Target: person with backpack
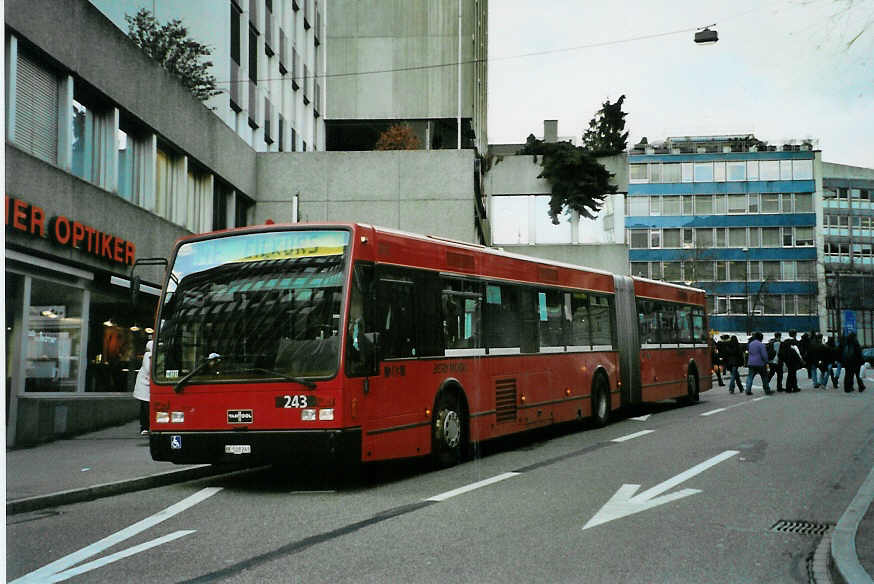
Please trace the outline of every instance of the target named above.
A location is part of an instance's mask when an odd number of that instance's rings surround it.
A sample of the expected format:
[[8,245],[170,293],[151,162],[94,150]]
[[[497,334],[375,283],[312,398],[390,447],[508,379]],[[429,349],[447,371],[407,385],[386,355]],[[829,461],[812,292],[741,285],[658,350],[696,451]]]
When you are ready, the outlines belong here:
[[713,372],[715,373],[720,387],[724,387],[725,385],[722,376],[719,353],[719,346],[715,336],[711,340],[711,359]]
[[776,373],[777,379],[777,387],[776,391],[783,392],[783,363],[779,356],[781,341],[781,332],[775,332],[772,338],[767,345],[767,350],[769,365],[769,370],[768,379],[769,383]]
[[828,363],[831,357],[830,351],[823,342],[823,338],[821,333],[815,332],[808,348],[808,355],[807,360],[808,366],[812,372],[813,387],[818,388],[821,386],[825,387],[827,382],[826,375]]
[[865,387],[859,375],[859,371],[863,360],[861,347],[854,332],[848,335],[843,348],[842,357],[843,364],[846,371],[844,382],[844,392],[853,392],[853,380],[856,379],[858,383],[860,393],[864,391]]

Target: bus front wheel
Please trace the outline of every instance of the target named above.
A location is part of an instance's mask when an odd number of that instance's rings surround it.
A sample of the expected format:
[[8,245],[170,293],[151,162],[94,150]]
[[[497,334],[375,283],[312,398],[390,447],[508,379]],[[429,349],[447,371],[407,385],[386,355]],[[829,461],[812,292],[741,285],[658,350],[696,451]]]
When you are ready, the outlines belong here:
[[437,466],[441,468],[452,466],[461,462],[466,438],[466,421],[459,397],[455,392],[444,391],[439,395],[434,412],[432,428],[432,457]]
[[601,427],[606,426],[609,420],[610,409],[609,400],[609,394],[607,381],[603,375],[599,375],[596,380],[594,385],[592,397],[592,417],[596,427]]

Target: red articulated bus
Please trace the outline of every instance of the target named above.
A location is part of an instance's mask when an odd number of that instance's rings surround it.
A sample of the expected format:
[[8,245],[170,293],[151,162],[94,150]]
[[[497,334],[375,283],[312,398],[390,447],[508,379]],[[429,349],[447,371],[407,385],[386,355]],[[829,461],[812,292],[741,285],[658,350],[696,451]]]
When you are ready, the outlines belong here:
[[591,416],[598,425],[606,424],[612,411],[627,405],[670,398],[698,399],[698,393],[711,387],[704,291],[511,254],[481,246],[360,224],[295,224],[252,227],[185,238],[175,245],[159,305],[152,360],[150,446],[153,459],[177,462],[293,461],[299,458],[362,462],[430,455],[442,466],[460,462],[471,443]]

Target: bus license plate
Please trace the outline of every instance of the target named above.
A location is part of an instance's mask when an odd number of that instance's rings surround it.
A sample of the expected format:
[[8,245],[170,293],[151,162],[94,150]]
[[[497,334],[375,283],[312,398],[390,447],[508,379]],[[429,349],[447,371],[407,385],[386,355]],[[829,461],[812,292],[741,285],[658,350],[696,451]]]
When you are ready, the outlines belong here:
[[225,445],[225,454],[231,454],[235,455],[250,454],[251,452],[251,445]]

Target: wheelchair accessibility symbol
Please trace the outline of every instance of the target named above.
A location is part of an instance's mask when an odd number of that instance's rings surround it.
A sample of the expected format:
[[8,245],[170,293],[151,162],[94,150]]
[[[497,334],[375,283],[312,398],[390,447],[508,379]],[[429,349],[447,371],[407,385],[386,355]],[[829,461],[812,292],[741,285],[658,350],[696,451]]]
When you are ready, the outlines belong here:
[[182,436],[178,435],[172,435],[170,438],[170,445],[171,449],[176,450],[182,449]]

